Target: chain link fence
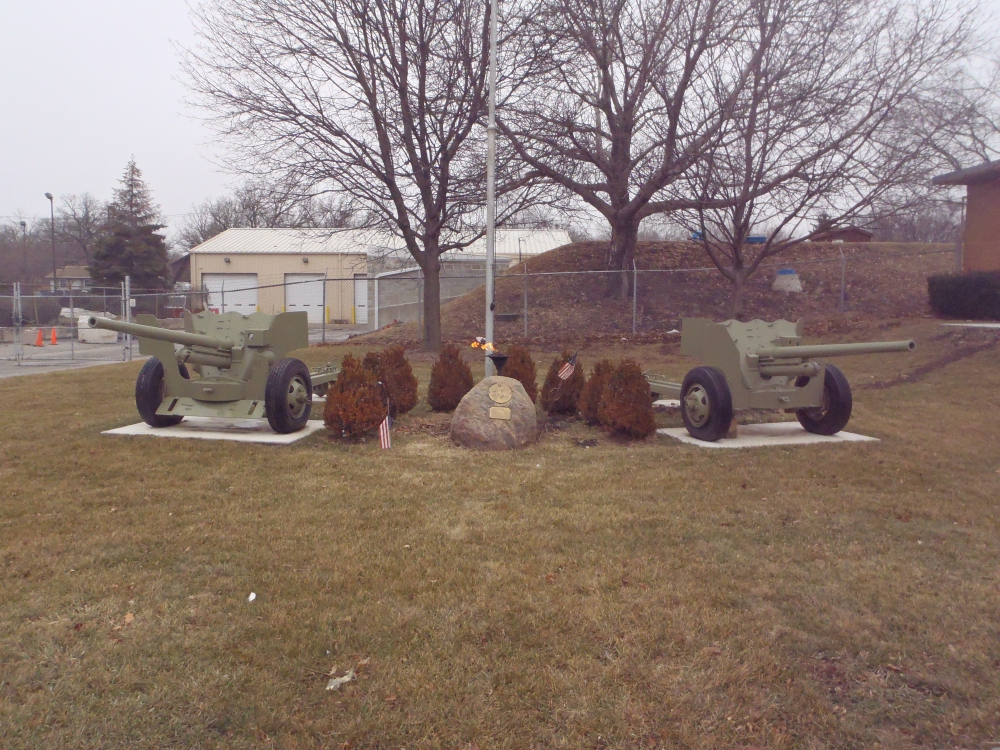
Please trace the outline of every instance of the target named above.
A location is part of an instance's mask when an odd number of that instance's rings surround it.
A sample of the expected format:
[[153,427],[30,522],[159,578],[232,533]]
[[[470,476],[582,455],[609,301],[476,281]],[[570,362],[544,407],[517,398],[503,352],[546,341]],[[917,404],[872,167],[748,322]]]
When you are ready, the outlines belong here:
[[[240,313],[302,311],[308,313],[311,343],[322,343],[400,323],[422,322],[426,283],[419,268],[405,268],[371,276],[323,277],[266,284],[249,284],[236,280],[190,291],[132,290],[128,280],[116,288],[71,289],[60,293],[16,283],[0,287],[0,359],[28,366],[67,362],[130,361],[136,351],[131,337],[80,325],[88,316],[108,316],[131,321],[139,313],[155,315],[164,326],[181,329],[184,310]],[[630,271],[530,270],[541,261],[530,259],[495,272],[494,322],[498,340],[544,336],[570,336],[582,331],[650,333],[671,331],[686,316],[729,317],[732,288],[715,267],[643,268],[637,263]],[[953,270],[956,256],[952,248],[913,252],[837,253],[822,259],[785,258],[762,265],[746,284],[743,301],[748,315],[767,319],[818,316],[855,311],[886,318],[926,314],[926,276]],[[441,304],[454,302],[445,317],[445,337],[471,337],[482,330],[485,304],[482,294],[470,294],[486,285],[484,265],[452,263],[440,275]],[[628,290],[614,299],[608,292],[612,276]]]

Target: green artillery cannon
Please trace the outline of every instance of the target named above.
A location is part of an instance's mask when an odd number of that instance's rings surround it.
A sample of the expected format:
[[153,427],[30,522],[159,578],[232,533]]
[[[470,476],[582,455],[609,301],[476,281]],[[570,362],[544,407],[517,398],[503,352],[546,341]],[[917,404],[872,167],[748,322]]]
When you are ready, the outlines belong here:
[[745,323],[733,320],[717,323],[705,319],[683,319],[681,353],[697,357],[706,363],[689,371],[682,383],[671,382],[661,375],[645,373],[654,397],[679,400],[683,422],[691,435],[704,441],[715,441],[726,435],[732,422],[734,409],[781,409],[794,413],[807,432],[831,436],[843,429],[850,419],[853,403],[850,385],[842,372],[834,366],[823,362],[821,358],[865,354],[912,351],[916,348],[914,340],[902,341],[823,345],[802,345],[803,323],[781,320],[770,322],[755,320]]
[[[306,312],[285,312],[273,316],[257,312],[246,315],[234,312],[219,314],[204,312],[196,314],[184,311],[184,331],[163,329],[154,315],[138,315],[135,323],[92,317],[87,320],[90,327],[113,330],[139,337],[139,353],[152,357],[144,365],[136,381],[135,398],[138,411],[144,421],[155,428],[176,425],[186,416],[198,416],[253,419],[266,418],[275,433],[291,433],[303,428],[309,418],[313,392],[322,394],[339,373],[339,368],[330,365],[311,372],[301,360],[286,357],[290,351],[308,346],[308,322]],[[177,366],[164,366],[175,361]]]

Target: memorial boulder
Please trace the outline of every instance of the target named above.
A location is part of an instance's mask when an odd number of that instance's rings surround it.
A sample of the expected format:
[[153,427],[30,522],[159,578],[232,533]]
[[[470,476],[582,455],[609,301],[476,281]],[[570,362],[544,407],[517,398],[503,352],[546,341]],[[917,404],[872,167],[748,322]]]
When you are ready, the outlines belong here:
[[534,442],[537,436],[537,424],[535,406],[519,381],[509,378],[496,376],[484,379],[464,396],[453,414],[450,433],[453,441],[464,447],[482,450],[506,450],[520,448]]

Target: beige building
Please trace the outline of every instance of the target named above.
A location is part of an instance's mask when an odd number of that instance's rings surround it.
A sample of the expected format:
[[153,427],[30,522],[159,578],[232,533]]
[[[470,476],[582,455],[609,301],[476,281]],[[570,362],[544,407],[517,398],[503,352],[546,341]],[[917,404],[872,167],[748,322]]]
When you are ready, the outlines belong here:
[[228,311],[273,313],[299,310],[307,312],[311,323],[331,322],[366,323],[368,306],[367,257],[370,245],[379,245],[378,233],[353,229],[275,229],[242,228],[227,230],[192,249],[190,255],[191,280],[193,288],[205,292],[207,308],[221,312]]
[[[420,318],[423,279],[400,239],[387,232],[364,229],[265,229],[243,228],[227,230],[190,250],[190,276],[193,290],[204,292],[207,308],[217,311],[262,312],[272,314],[283,311],[305,310],[311,322],[343,322],[376,328],[394,320],[412,320]],[[442,255],[442,301],[457,297],[485,283],[485,241],[481,238],[463,251],[451,251]],[[498,270],[571,242],[566,231],[511,229],[497,231],[496,253]]]

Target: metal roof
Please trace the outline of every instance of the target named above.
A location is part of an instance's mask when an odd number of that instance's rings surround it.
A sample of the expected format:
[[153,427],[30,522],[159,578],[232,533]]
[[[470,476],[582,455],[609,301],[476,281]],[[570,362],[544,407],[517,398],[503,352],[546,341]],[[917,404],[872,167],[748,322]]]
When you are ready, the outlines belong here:
[[932,183],[938,185],[966,185],[984,183],[1000,179],[1000,160],[996,160],[934,177]]
[[[191,254],[358,254],[374,256],[394,255],[404,259],[409,257],[403,241],[390,232],[369,229],[236,228],[227,230],[191,249]],[[497,256],[508,258],[527,257],[538,255],[571,242],[568,232],[561,230],[497,229],[495,251]],[[442,255],[442,260],[458,260],[485,255],[485,238],[480,238],[462,251],[450,251]]]
[[350,254],[367,255],[371,246],[398,247],[402,242],[389,233],[365,229],[310,229],[288,228],[231,228],[192,248],[191,254]]

